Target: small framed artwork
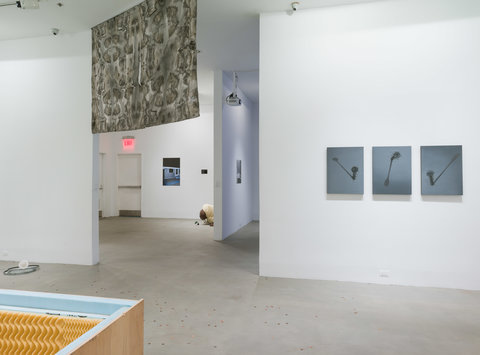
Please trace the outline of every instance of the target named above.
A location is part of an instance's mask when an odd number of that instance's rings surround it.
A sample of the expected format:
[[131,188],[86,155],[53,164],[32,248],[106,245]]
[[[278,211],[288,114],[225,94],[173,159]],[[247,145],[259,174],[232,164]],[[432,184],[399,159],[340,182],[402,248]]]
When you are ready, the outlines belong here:
[[461,144],[452,146],[421,146],[421,181],[422,195],[463,195],[462,148]]
[[236,183],[239,184],[242,182],[242,178],[241,169],[242,161],[240,160],[236,160]]
[[390,194],[411,195],[412,191],[412,176],[411,161],[411,146],[394,146],[392,147],[373,147],[372,151],[373,161],[373,194]]
[[332,147],[327,149],[327,193],[332,194],[364,194],[364,147]]
[[180,158],[163,158],[163,186],[180,186]]

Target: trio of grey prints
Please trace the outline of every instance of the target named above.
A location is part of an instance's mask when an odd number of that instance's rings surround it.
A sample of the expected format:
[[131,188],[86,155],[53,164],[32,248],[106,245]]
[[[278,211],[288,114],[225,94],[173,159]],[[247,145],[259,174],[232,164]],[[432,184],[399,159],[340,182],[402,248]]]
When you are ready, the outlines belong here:
[[[421,187],[422,195],[463,195],[462,158],[462,145],[453,146],[421,146]],[[373,147],[373,194],[384,194],[411,195],[412,189],[411,146],[395,146],[393,147]],[[340,147],[338,148],[327,148],[327,194],[364,194],[364,147]]]

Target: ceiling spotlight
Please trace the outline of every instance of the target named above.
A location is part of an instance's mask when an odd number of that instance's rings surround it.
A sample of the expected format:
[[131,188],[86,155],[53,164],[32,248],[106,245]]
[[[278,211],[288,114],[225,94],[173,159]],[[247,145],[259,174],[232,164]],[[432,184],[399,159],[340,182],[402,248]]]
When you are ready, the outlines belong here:
[[291,5],[292,9],[294,12],[298,10],[300,5],[300,3],[298,2],[292,2]]

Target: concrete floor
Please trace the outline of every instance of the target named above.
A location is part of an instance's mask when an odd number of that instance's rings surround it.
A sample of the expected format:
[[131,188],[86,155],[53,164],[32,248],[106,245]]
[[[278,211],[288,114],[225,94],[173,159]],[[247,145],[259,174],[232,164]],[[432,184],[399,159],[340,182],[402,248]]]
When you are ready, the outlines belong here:
[[[145,354],[242,354],[346,354],[350,355],[373,354],[450,354],[480,354],[480,292],[440,289],[374,285],[354,283],[267,278],[258,276],[258,223],[252,223],[224,242],[213,242],[213,228],[201,225],[196,227],[193,220],[122,218],[101,219],[101,263],[93,267],[43,264],[38,272],[29,275],[12,277],[0,276],[0,287],[17,289],[136,299],[145,298]],[[0,267],[4,269],[13,264],[1,262]]]

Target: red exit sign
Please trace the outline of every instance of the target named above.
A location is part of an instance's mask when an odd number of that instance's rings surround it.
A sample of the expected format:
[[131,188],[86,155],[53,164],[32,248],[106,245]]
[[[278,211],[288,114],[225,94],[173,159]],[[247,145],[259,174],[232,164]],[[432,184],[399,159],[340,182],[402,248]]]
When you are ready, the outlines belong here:
[[123,150],[126,151],[130,151],[135,149],[135,138],[131,137],[124,137],[123,139],[122,137],[123,146]]

